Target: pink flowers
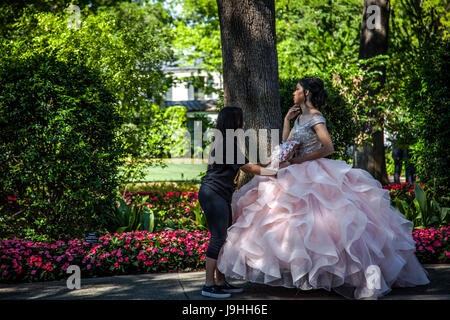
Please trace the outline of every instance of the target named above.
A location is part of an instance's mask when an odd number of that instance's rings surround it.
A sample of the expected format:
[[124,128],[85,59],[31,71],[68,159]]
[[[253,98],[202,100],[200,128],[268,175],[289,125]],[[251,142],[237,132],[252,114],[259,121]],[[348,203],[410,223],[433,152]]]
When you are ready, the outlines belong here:
[[416,243],[416,255],[422,263],[448,263],[450,260],[448,253],[450,250],[450,245],[448,239],[450,232],[450,225],[437,228],[432,227],[427,229],[417,229],[412,232],[413,238]]
[[197,230],[190,232],[184,230],[170,231],[151,233],[144,231],[115,234],[108,234],[101,237],[99,243],[93,247],[89,244],[76,239],[66,242],[59,241],[51,244],[14,239],[0,241],[0,282],[35,281],[42,281],[62,279],[67,278],[66,270],[71,265],[78,265],[81,269],[84,277],[145,272],[158,272],[174,270],[197,269],[204,266],[204,252],[209,244],[210,232]]

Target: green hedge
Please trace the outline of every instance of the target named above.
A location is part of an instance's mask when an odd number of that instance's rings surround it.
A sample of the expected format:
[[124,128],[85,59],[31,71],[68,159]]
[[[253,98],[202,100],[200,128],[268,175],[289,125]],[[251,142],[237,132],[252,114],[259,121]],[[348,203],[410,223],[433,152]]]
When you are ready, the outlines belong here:
[[450,114],[449,110],[450,106],[450,76],[449,72],[450,62],[450,38],[446,39],[425,42],[421,54],[416,57],[415,69],[407,80],[405,93],[411,113],[416,123],[416,129],[414,133],[418,140],[414,148],[414,159],[417,164],[417,173],[420,180],[433,188],[435,198],[439,199],[446,206],[450,206],[450,155],[449,151],[450,147]]
[[97,230],[102,225],[105,213],[110,212],[115,205],[118,184],[117,171],[124,152],[116,130],[122,122],[116,110],[116,102],[113,96],[104,86],[97,75],[73,60],[66,62],[58,61],[52,53],[35,55],[28,58],[3,58],[0,70],[0,211],[0,238],[7,238],[12,236],[38,240],[67,239],[80,236],[87,230]]

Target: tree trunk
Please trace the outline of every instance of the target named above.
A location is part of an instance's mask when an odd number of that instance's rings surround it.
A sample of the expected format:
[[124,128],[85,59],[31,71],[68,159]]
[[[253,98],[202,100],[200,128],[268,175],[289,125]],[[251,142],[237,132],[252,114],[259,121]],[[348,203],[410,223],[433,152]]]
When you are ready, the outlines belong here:
[[[244,130],[255,129],[257,133],[259,129],[280,129],[277,144],[281,141],[282,127],[278,78],[278,63],[276,45],[275,20],[275,7],[274,0],[217,0],[220,25],[223,63],[224,105],[233,105],[243,109],[245,125]],[[238,189],[252,178],[252,175],[241,173],[238,183]],[[266,150],[270,155],[271,135],[268,131],[267,140],[267,145],[257,146]]]
[[[366,59],[387,53],[388,45],[389,18],[390,8],[389,0],[364,0],[364,10],[362,22],[362,31],[360,44],[359,59]],[[372,110],[369,115],[371,119],[379,119],[381,123],[381,130],[376,130],[369,125],[364,130],[373,136],[372,145],[365,143],[361,146],[355,146],[354,153],[354,167],[363,169],[367,171],[376,179],[384,185],[389,183],[387,175],[385,158],[384,135],[382,116],[377,110]],[[379,79],[381,84],[380,88],[385,84],[385,68],[381,68],[382,74]],[[368,90],[368,95],[374,95],[378,93],[379,89],[376,91]],[[374,11],[368,12],[369,6],[376,6]],[[379,13],[379,17],[372,18]]]

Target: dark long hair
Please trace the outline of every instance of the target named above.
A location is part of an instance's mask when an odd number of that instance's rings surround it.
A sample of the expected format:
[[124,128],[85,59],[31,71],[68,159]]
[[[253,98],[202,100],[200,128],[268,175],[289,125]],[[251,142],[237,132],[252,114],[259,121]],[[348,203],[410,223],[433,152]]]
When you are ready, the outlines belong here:
[[318,108],[322,107],[325,103],[328,95],[327,94],[326,90],[324,88],[324,83],[320,78],[316,77],[311,77],[307,76],[309,77],[304,77],[297,82],[302,86],[303,90],[308,90],[310,93],[311,97],[311,101],[314,106],[314,107]]
[[241,108],[233,106],[225,106],[219,113],[217,118],[216,129],[220,130],[225,138],[226,134],[226,129],[231,129],[235,130],[238,129],[243,128],[243,113]]
[[[223,146],[222,150],[226,150],[226,130],[231,129],[235,130],[243,128],[243,113],[241,108],[233,106],[226,106],[219,112],[216,124],[216,129],[222,133],[223,141],[222,139]],[[210,163],[208,167],[209,170],[212,166]],[[215,136],[212,142],[215,142]],[[214,149],[212,154],[214,156]],[[223,160],[225,164],[225,157]]]

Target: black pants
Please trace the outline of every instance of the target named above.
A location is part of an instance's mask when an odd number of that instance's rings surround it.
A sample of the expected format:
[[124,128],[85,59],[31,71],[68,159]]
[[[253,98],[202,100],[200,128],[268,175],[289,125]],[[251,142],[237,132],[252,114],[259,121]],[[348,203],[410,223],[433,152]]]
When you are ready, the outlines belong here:
[[206,256],[210,258],[217,259],[220,251],[226,239],[227,231],[228,227],[231,226],[232,220],[232,214],[231,203],[226,200],[208,186],[202,184],[199,190],[198,198],[200,205],[205,213],[210,233],[211,233],[210,243],[206,252]]
[[395,168],[394,169],[394,183],[400,184],[400,178],[402,170],[402,160],[406,160],[405,168],[405,172],[406,182],[411,183],[409,184],[414,184],[415,180],[415,168],[413,164],[409,162],[411,156],[409,150],[405,150],[394,148],[392,154],[393,159]]

